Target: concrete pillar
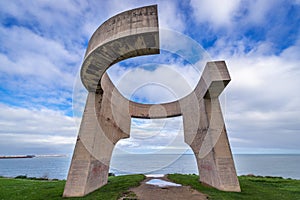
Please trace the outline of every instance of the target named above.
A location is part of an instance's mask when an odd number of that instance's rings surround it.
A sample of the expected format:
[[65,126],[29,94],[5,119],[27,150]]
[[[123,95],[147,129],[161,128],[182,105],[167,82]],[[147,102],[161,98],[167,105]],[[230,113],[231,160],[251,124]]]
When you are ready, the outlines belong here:
[[[230,191],[241,192],[240,187],[237,176],[231,151],[221,110],[220,105],[218,98],[211,99],[205,99],[205,105],[208,122],[208,127],[205,134],[206,138],[202,144],[202,147],[196,155],[198,167],[200,178],[200,182],[211,186],[224,191]],[[203,147],[207,147],[205,150]]]
[[[119,127],[115,125],[116,123],[113,117],[112,111],[109,100],[105,94],[97,94],[93,92],[89,92],[77,140],[68,176],[63,195],[65,197],[70,197],[83,196],[99,188],[103,185],[107,183],[110,162],[113,149],[119,139],[130,137],[122,131],[121,131]],[[127,127],[130,127],[130,115],[127,121]],[[104,104],[105,106],[100,106]]]
[[[230,78],[225,61],[216,61],[207,63],[200,80],[193,93],[186,98],[185,99],[186,102],[181,103],[184,123],[185,142],[191,147],[196,157],[201,183],[214,187],[220,190],[229,191],[234,191],[239,192],[240,188],[228,139],[219,99],[218,98],[221,93],[229,82]],[[192,101],[186,99],[195,99],[195,95],[198,101],[193,106],[189,105],[185,109],[187,102]]]

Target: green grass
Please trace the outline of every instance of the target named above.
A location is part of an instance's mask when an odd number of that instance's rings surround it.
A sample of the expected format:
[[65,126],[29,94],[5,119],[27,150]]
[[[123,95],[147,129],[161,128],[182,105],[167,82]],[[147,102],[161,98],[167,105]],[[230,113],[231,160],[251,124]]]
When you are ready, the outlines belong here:
[[[23,179],[0,178],[0,200],[6,200],[10,199],[17,200],[23,200],[28,199],[32,200],[51,199],[68,199],[62,197],[65,181],[58,180],[54,181],[41,180]],[[143,179],[144,181],[144,175],[127,175],[125,176],[113,176],[109,177],[108,184],[102,187],[96,191],[88,195],[83,198],[71,198],[76,200],[82,199],[87,200],[91,199],[108,200],[116,200],[125,193],[129,188],[138,186]]]
[[243,200],[278,200],[276,199],[285,200],[293,200],[300,199],[300,180],[285,179],[278,177],[256,177],[240,176],[239,180],[241,187],[242,192],[239,193],[235,192],[223,192],[210,187],[204,186],[198,183],[198,175],[188,175],[176,174],[167,175],[170,180],[183,185],[190,185],[195,189],[199,191],[208,195],[209,199],[216,200],[230,200],[234,199]]
[[[256,177],[240,176],[239,179],[242,191],[241,193],[231,192],[225,192],[219,191],[213,188],[201,185],[198,181],[198,176],[196,175],[171,174],[167,176],[171,181],[185,185],[189,185],[203,193],[207,194],[211,200],[230,200],[234,199],[243,200],[275,200],[279,199],[284,200],[293,200],[300,199],[300,180],[295,180],[272,177]],[[58,180],[52,181],[40,179],[23,177],[19,177],[19,179],[5,178],[0,178],[0,200],[5,200],[9,199],[17,200],[30,199],[34,200],[41,199],[67,199],[62,197],[65,181]],[[71,198],[74,199],[81,199],[88,200],[90,199],[115,200],[124,194],[127,194],[128,199],[134,199],[135,195],[127,192],[129,188],[138,186],[141,181],[145,179],[144,175],[127,175],[125,176],[113,176],[109,177],[108,184],[96,191],[82,198]]]
[[48,181],[24,179],[16,179],[0,178],[0,199],[3,200],[11,199],[15,200],[28,199],[59,199],[62,194],[65,182],[66,181]]

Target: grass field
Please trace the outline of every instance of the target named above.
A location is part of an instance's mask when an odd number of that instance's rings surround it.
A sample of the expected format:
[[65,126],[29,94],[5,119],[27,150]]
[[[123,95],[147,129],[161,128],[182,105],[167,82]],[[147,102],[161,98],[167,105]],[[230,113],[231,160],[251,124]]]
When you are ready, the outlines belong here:
[[[295,180],[270,177],[269,178],[263,177],[256,177],[240,176],[239,179],[241,185],[242,191],[241,193],[229,192],[224,192],[201,185],[198,181],[198,176],[194,175],[171,174],[167,177],[173,181],[185,185],[189,185],[195,189],[208,195],[211,200],[230,200],[234,199],[243,200],[275,200],[279,199],[286,200],[295,200],[300,199],[300,180]],[[36,180],[26,179],[0,178],[0,200],[9,200],[11,199],[16,200],[31,199],[35,200],[40,199],[66,199],[62,197],[65,181],[57,180],[52,181],[46,180]],[[124,176],[116,176],[109,177],[109,181],[107,185],[92,193],[83,198],[73,198],[76,199],[83,199],[87,200],[91,199],[110,200],[114,200],[123,195],[131,187],[138,186],[141,181],[145,178],[144,175],[128,175]]]
[[295,200],[300,200],[300,180],[295,180],[272,177],[258,177],[240,176],[239,180],[242,192],[224,192],[208,187],[199,184],[197,175],[188,175],[176,174],[172,174],[167,176],[171,181],[185,185],[190,185],[195,189],[199,191],[208,195],[210,199],[217,200],[230,200],[234,199],[239,200]]
[[[0,178],[0,200],[23,200],[27,199],[34,200],[55,199],[67,199],[62,197],[65,181],[58,180],[56,181],[40,180],[20,179]],[[124,176],[110,176],[109,179],[108,184],[102,187],[96,191],[88,195],[83,198],[70,198],[74,199],[95,200],[93,199],[102,200],[116,200],[131,187],[138,186],[141,181],[145,179],[144,175],[128,175]]]

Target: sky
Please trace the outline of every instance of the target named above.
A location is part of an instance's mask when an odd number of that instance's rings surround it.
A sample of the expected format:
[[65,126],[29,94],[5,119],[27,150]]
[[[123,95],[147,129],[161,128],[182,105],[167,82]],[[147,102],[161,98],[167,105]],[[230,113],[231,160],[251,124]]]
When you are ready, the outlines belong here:
[[[72,154],[78,131],[87,93],[80,81],[79,73],[88,41],[95,30],[107,19],[123,11],[147,5],[158,4],[158,10],[161,42],[173,41],[173,47],[186,50],[180,46],[180,41],[187,41],[199,48],[196,52],[212,60],[225,60],[232,79],[220,98],[230,143],[233,153],[300,153],[300,31],[300,0],[208,0],[165,0],[161,1],[115,0],[106,1],[102,0],[37,0],[33,1],[1,0],[0,6],[0,155],[23,154]],[[172,47],[166,45],[160,55],[130,59],[114,65],[108,71],[110,77],[123,95],[132,100],[144,103],[160,103],[175,100],[191,92],[201,74],[201,68],[196,69],[190,64],[172,54]],[[182,116],[165,120],[142,120],[132,119],[131,138],[119,141],[116,148],[125,153],[185,153],[191,151],[183,141]],[[182,79],[174,80],[179,74]],[[172,34],[176,36],[175,40],[171,40]]]

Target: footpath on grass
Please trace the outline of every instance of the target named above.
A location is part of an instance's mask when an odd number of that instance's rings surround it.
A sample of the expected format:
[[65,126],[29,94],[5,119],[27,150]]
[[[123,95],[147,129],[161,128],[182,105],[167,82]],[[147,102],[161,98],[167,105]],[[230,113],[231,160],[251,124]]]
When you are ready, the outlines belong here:
[[136,195],[132,195],[130,192],[119,199],[120,200],[134,199],[141,200],[163,200],[170,199],[174,200],[177,199],[200,200],[206,200],[208,196],[204,194],[199,192],[198,191],[193,189],[189,186],[183,186],[179,184],[176,184],[172,182],[165,176],[147,176],[145,180],[143,180],[139,186],[134,188],[129,189]]
[[[239,180],[242,192],[228,192],[220,191],[214,188],[202,185],[199,181],[199,176],[197,175],[170,174],[161,178],[149,177],[141,182],[140,186],[136,187],[130,189],[131,198],[127,198],[131,200],[143,200],[176,199],[185,199],[192,200],[196,199],[201,200],[207,199],[214,200],[220,199],[225,200],[272,200],[276,199],[285,200],[291,200],[300,199],[300,180],[286,179],[279,177],[266,177],[250,175],[246,176],[240,176]],[[171,186],[162,186],[152,185],[148,183],[155,182],[159,184],[158,180],[165,181],[170,181],[174,184],[181,184],[181,187]],[[124,196],[118,200],[126,199],[126,195]]]

